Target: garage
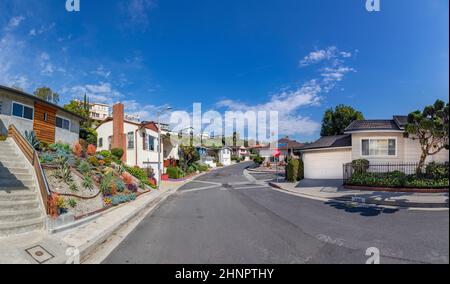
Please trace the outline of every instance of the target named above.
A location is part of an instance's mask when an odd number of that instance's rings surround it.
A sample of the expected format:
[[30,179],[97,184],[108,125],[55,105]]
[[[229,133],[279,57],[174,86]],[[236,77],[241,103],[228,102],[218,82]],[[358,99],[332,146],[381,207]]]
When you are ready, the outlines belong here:
[[343,179],[343,165],[352,161],[351,136],[347,135],[340,135],[334,136],[323,137],[317,141],[301,149],[304,165],[304,173],[306,179]]

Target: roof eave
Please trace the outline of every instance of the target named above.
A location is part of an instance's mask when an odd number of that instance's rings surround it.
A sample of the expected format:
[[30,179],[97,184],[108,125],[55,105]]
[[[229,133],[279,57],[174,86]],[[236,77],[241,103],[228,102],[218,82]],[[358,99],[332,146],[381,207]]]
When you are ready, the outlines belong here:
[[350,149],[353,147],[351,146],[343,146],[339,147],[320,147],[314,148],[300,149],[301,152],[313,151],[316,150],[316,151],[321,150],[325,150],[342,149]]
[[394,129],[361,129],[359,130],[348,130],[343,133],[345,134],[362,133],[366,132],[367,133],[373,133],[388,132],[393,133],[391,132],[397,133],[401,133],[405,131],[401,129],[396,130]]

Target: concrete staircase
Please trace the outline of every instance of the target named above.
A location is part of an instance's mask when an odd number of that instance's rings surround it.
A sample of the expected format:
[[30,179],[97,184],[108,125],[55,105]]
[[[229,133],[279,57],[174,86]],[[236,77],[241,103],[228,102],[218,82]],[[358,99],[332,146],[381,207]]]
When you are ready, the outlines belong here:
[[0,141],[0,237],[26,233],[31,231],[44,229],[45,225],[45,216],[38,194],[39,194],[30,163],[23,157],[14,143],[10,138],[5,141]]

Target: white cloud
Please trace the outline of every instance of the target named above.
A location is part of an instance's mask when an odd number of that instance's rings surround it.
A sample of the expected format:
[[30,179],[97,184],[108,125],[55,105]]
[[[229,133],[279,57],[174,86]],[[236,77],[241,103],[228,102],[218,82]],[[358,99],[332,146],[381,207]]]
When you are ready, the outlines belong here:
[[127,25],[130,27],[137,27],[145,31],[149,23],[149,14],[151,10],[157,6],[156,1],[154,0],[131,0],[125,2],[127,3],[122,3],[120,7],[125,13],[128,19]]
[[124,97],[123,96],[120,91],[117,90],[112,87],[111,83],[104,82],[100,82],[97,84],[77,85],[70,88],[65,88],[62,93],[67,93],[71,95],[76,98],[82,98],[86,94],[89,98],[91,102],[103,103],[107,104],[111,104]]
[[111,71],[105,69],[105,67],[101,65],[102,66],[97,67],[97,69],[93,71],[91,71],[91,73],[107,79],[111,75]]
[[42,52],[40,56],[39,57],[40,60],[41,74],[46,76],[50,76],[54,73],[55,69],[54,65],[51,63],[50,59],[50,55],[46,52]]
[[336,57],[337,49],[334,45],[329,47],[325,49],[317,50],[311,52],[300,61],[300,66],[304,67],[307,66],[318,63],[324,60],[328,60],[332,58]]
[[25,46],[24,42],[20,40],[11,34],[7,33],[2,37],[0,39],[0,84],[11,86],[16,86],[26,90],[30,85],[29,79],[27,75],[23,73],[21,69],[18,70],[17,66],[21,64],[26,64],[24,61],[26,57],[23,53],[24,47]]
[[[127,100],[122,102],[125,106],[125,112],[129,114],[136,115],[140,117],[141,121],[157,121],[157,111],[168,107],[168,105],[159,106],[150,104],[144,104],[139,102],[135,100]],[[165,122],[169,121],[170,112],[166,112],[161,115],[160,120],[161,122]]]
[[303,67],[319,63],[323,63],[319,69],[320,73],[319,77],[308,81],[302,84],[281,90],[276,94],[271,96],[267,102],[255,105],[249,105],[239,101],[227,100],[222,100],[217,103],[217,107],[235,111],[278,111],[279,115],[279,133],[286,135],[294,135],[303,134],[310,135],[316,133],[320,128],[320,123],[312,120],[310,117],[302,115],[300,112],[301,108],[312,106],[319,106],[325,94],[334,89],[338,82],[342,81],[348,73],[357,71],[354,68],[347,66],[345,60],[353,55],[349,52],[340,52],[336,46],[332,46],[325,49],[317,50],[310,53],[300,61],[300,67]]
[[335,60],[339,61],[340,59],[339,58],[347,59],[352,57],[353,56],[352,52],[346,51],[339,51],[339,49],[335,46],[331,46],[324,49],[316,50],[311,52],[300,61],[299,66],[301,67],[305,67],[325,61]]
[[43,25],[39,28],[33,28],[29,31],[28,35],[31,36],[35,36],[40,35],[48,31],[49,31],[54,28],[56,24],[54,22],[48,25]]
[[11,18],[7,25],[5,29],[8,31],[12,30],[18,27],[25,19],[25,17],[21,16],[16,16],[12,18]]

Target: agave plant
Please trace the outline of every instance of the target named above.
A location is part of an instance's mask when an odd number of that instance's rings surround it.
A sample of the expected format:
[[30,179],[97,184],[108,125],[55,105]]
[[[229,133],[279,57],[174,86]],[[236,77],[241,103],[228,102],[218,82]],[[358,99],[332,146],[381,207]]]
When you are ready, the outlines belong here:
[[34,131],[25,131],[25,137],[26,139],[29,143],[35,150],[39,150],[40,145],[40,141],[38,140]]
[[89,176],[87,175],[85,176],[84,176],[83,180],[82,185],[85,189],[92,190],[94,187],[93,179]]
[[63,181],[65,183],[69,185],[73,183],[73,178],[72,173],[70,167],[66,164],[54,171],[54,176],[59,179]]
[[100,188],[101,188],[103,194],[105,195],[109,195],[111,192],[111,186],[114,177],[112,173],[104,175],[100,184]]

